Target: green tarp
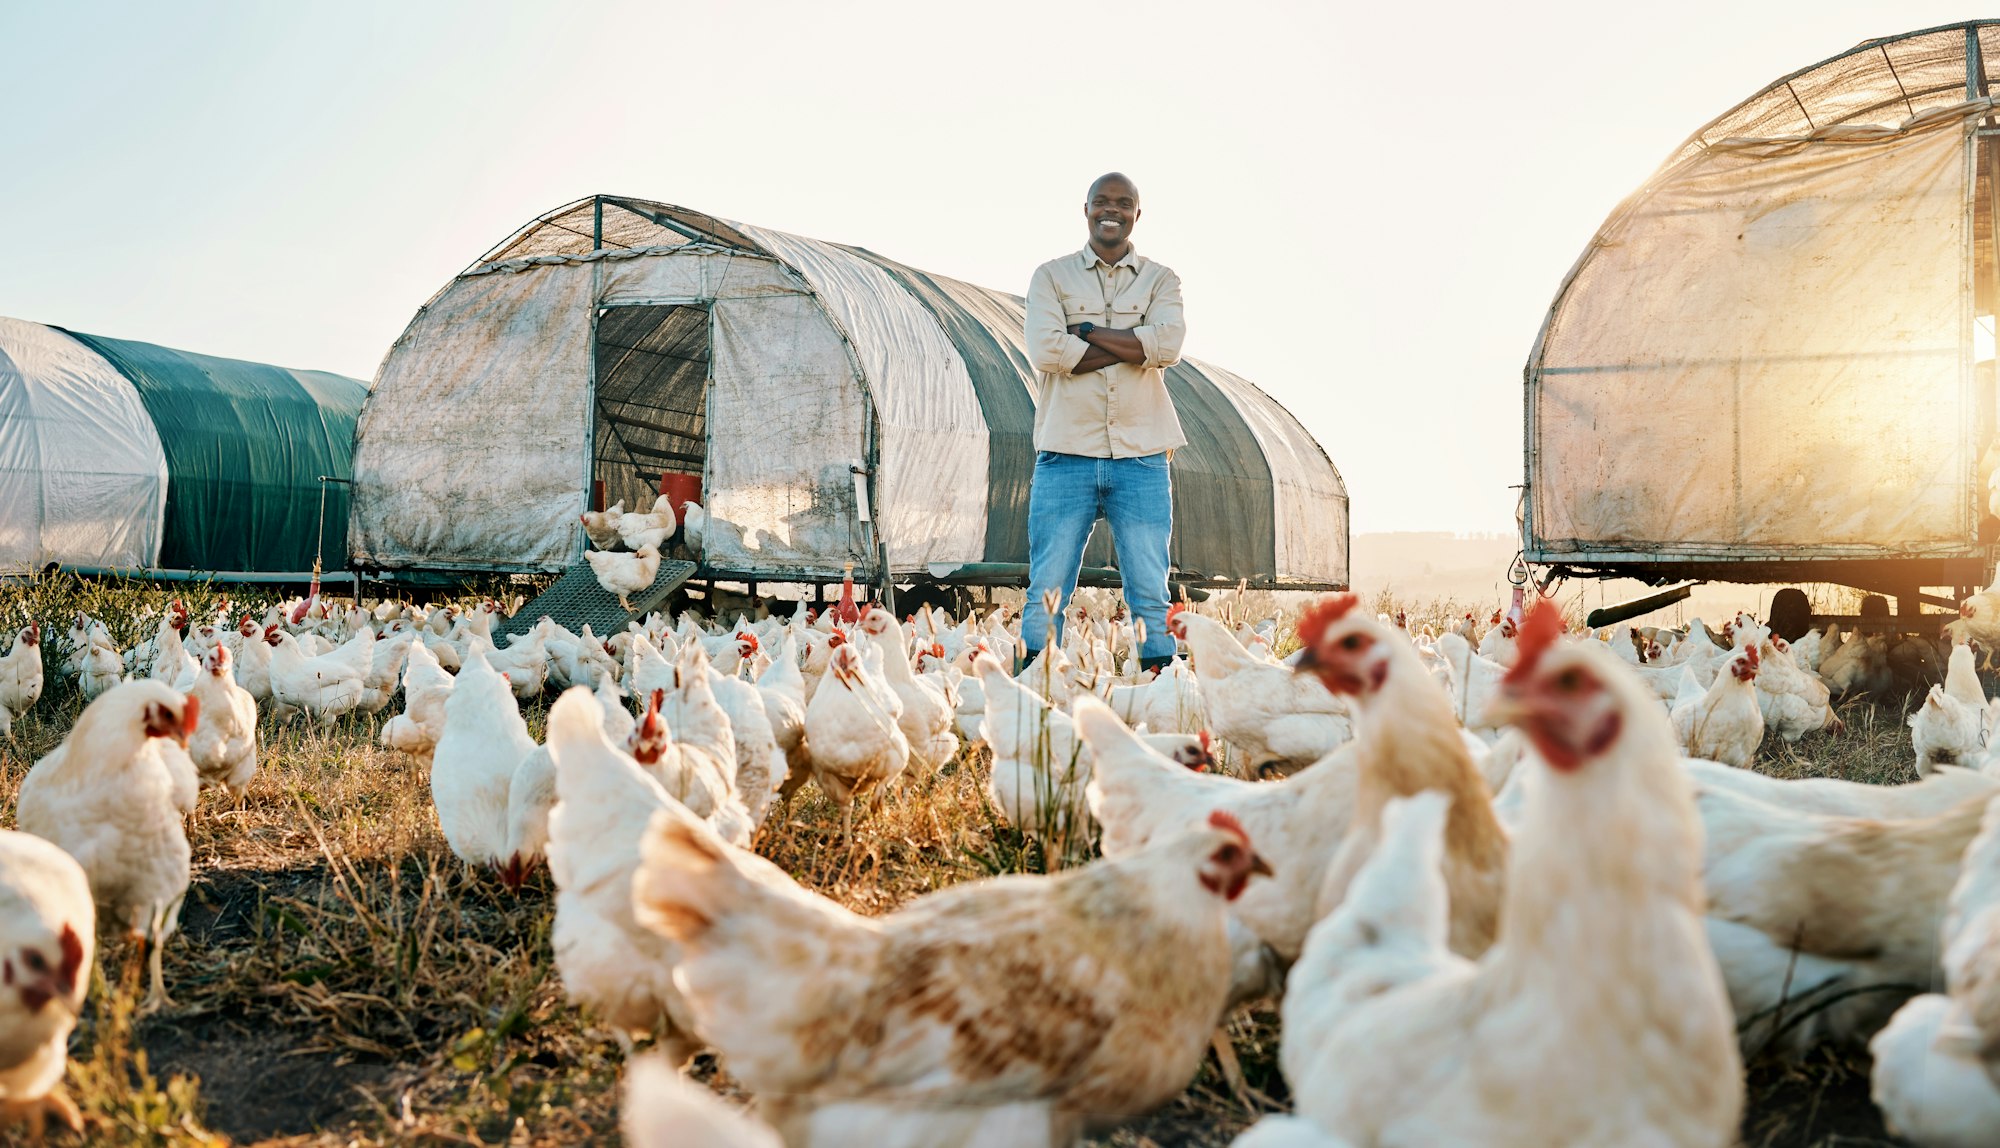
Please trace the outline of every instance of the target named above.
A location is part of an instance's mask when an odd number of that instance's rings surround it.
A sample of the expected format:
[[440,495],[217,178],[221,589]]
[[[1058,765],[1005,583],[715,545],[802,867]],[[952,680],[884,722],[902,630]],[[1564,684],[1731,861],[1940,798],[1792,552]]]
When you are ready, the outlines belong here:
[[368,390],[364,383],[331,373],[294,370],[67,331],[111,362],[134,386],[162,441],[169,477],[162,544],[156,565],[168,569],[285,572],[310,570],[321,545],[326,569],[345,568],[349,489],[344,483],[325,483],[324,527],[321,523],[321,475],[349,480],[355,425]]

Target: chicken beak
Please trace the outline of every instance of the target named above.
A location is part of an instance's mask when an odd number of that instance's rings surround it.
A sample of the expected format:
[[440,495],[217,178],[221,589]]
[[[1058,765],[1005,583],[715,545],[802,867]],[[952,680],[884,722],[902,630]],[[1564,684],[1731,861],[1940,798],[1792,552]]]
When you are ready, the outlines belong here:
[[1504,689],[1493,697],[1485,709],[1482,719],[1487,726],[1494,727],[1517,724],[1528,716],[1532,710],[1531,704],[1513,691]]
[[1269,877],[1275,876],[1274,870],[1262,856],[1253,852],[1252,854],[1249,872],[1253,875]]

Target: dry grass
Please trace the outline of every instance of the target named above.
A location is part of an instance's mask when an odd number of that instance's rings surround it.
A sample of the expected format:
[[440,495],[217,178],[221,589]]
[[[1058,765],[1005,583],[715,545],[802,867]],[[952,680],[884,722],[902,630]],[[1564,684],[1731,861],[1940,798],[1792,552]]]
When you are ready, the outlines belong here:
[[[107,939],[93,1003],[72,1047],[71,1091],[88,1115],[90,1144],[380,1145],[414,1143],[547,1145],[615,1142],[619,1048],[563,1000],[549,951],[550,889],[545,872],[514,896],[484,875],[466,873],[442,842],[422,769],[374,744],[379,719],[347,718],[329,730],[266,727],[262,766],[240,808],[206,793],[190,831],[196,871],[180,934],[166,949],[167,984],[179,1007],[134,1021],[143,975],[125,944]],[[849,842],[834,809],[809,785],[760,837],[757,848],[804,883],[863,913],[881,913],[933,889],[999,872],[1044,872],[1043,848],[1002,823],[985,794],[985,758],[969,755],[892,795]],[[1745,1143],[1758,1148],[1886,1143],[1866,1097],[1866,1055],[1830,1054],[1799,1068],[1757,1067]],[[1767,747],[1759,767],[1782,776],[1825,775],[1880,782],[1911,780],[1910,749],[1898,709],[1858,706],[1843,711],[1850,733]],[[1256,1115],[1229,1090],[1212,1058],[1183,1095],[1163,1110],[1097,1141],[1110,1146],[1224,1145]],[[0,589],[0,617],[27,610],[55,627],[48,648],[55,659],[67,618],[80,607],[112,623],[122,643],[146,636],[156,622],[131,621],[167,596],[135,586],[44,582]],[[52,673],[44,701],[16,724],[16,744],[0,746],[0,823],[10,824],[15,793],[30,762],[59,742],[81,706],[68,683]],[[1250,1086],[1273,1106],[1286,1106],[1275,1012],[1264,1008],[1233,1019],[1229,1030]],[[1458,602],[1410,607],[1413,625],[1462,617]],[[731,1086],[704,1057],[696,1069],[726,1092]],[[538,737],[547,709],[537,703],[525,712]]]

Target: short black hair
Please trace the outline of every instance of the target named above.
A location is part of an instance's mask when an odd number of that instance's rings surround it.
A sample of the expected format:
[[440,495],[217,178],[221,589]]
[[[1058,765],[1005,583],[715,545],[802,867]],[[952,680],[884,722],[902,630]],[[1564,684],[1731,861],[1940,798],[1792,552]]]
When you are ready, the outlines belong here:
[[1086,201],[1093,197],[1100,186],[1108,181],[1118,181],[1122,182],[1132,189],[1135,201],[1140,198],[1136,182],[1121,172],[1113,171],[1102,175],[1092,182],[1086,194]]

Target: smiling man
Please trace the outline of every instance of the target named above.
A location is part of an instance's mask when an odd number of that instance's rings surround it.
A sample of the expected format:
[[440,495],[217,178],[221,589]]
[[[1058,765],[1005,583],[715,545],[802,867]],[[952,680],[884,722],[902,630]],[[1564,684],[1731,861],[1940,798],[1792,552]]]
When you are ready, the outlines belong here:
[[[1088,536],[1100,516],[1111,526],[1126,602],[1147,627],[1141,664],[1155,670],[1170,661],[1176,646],[1166,627],[1168,561],[1172,521],[1171,452],[1186,442],[1165,386],[1165,368],[1178,362],[1185,330],[1179,279],[1170,268],[1136,254],[1130,236],[1141,214],[1137,187],[1128,177],[1114,171],[1092,183],[1084,207],[1089,242],[1082,250],[1045,263],[1035,271],[1027,296],[1026,333],[1039,381],[1034,440],[1037,452],[1029,509],[1030,583],[1022,630],[1026,662],[1048,641],[1050,619],[1041,602],[1047,590],[1059,590],[1064,611],[1076,586]],[[1060,639],[1062,617],[1053,619]]]

